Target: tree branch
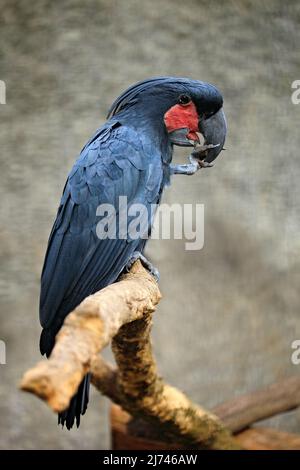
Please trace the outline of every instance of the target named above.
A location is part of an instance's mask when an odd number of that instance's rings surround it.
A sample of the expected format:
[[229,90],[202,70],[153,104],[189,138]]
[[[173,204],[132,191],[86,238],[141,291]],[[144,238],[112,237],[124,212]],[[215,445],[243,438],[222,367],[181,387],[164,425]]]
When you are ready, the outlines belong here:
[[152,321],[152,314],[146,314],[143,318],[121,328],[113,340],[112,347],[118,367],[118,373],[117,377],[121,406],[133,415],[144,419],[149,422],[158,430],[160,438],[167,439],[177,437],[178,442],[204,448],[217,449],[235,449],[239,447],[232,437],[230,433],[216,416],[191,402],[182,392],[164,382],[158,374],[156,364],[152,352],[150,333]]
[[120,281],[105,288],[95,294],[88,297],[71,313],[67,316],[62,327],[57,336],[55,346],[48,361],[41,361],[37,366],[25,373],[21,383],[21,388],[38,396],[47,402],[54,411],[59,412],[67,408],[81,381],[90,368],[91,362],[96,356],[109,342],[123,324],[143,317],[145,313],[154,311],[161,297],[157,284],[153,277],[142,267],[138,260],[132,267],[130,272],[122,277]]
[[236,436],[236,438],[243,447],[248,450],[300,450],[300,436],[292,433],[283,432],[276,429],[258,427],[254,428],[247,429]]
[[[191,449],[190,445],[181,444],[174,440],[169,439],[164,441],[160,439],[155,428],[145,421],[134,418],[119,406],[114,404],[111,407],[110,417],[112,436],[112,449],[115,450],[175,450],[183,450]],[[238,434],[234,437],[245,450],[300,450],[300,436],[295,434],[288,433],[273,429],[259,427],[247,429]]]
[[[244,435],[241,431],[260,421],[279,414],[298,408],[300,405],[300,377],[296,376],[291,376],[268,386],[263,389],[236,397],[217,406],[210,411],[218,416],[228,429],[235,434]],[[111,399],[115,403],[121,405],[121,399],[117,384],[118,379],[117,368],[106,363],[102,358],[98,357],[92,365],[92,382],[96,388]],[[157,436],[153,434],[152,426],[148,437],[155,440]],[[257,435],[257,433],[248,433],[247,436]],[[134,430],[134,424],[130,426]]]
[[254,423],[278,414],[291,410],[300,406],[300,377],[296,376],[292,376],[271,385],[263,389],[238,397],[236,397],[214,408],[213,412],[221,418],[228,428],[235,433],[238,432]]
[[[55,412],[62,411],[66,408],[85,374],[92,368],[94,374],[93,381],[104,393],[110,396],[133,415],[140,416],[154,423],[164,436],[175,436],[175,439],[192,445],[215,449],[234,449],[240,447],[219,419],[211,413],[192,403],[183,393],[164,383],[158,375],[151,348],[150,333],[153,312],[161,297],[157,284],[138,260],[129,273],[123,276],[120,281],[87,298],[71,313],[67,317],[56,339],[56,343],[49,360],[41,362],[34,368],[25,373],[20,387],[44,399]],[[114,371],[106,364],[96,356],[113,337],[113,348],[118,366],[117,382]]]
[[[57,337],[55,347],[49,361],[43,361],[24,375],[21,385],[22,389],[35,394],[46,401],[55,412],[61,411],[67,407],[84,375],[91,370],[93,385],[134,417],[130,422],[130,429],[134,435],[136,424],[149,423],[143,429],[154,440],[167,442],[175,439],[178,445],[186,446],[218,449],[238,448],[238,442],[247,448],[258,446],[272,446],[271,440],[280,434],[271,431],[251,430],[240,433],[237,441],[232,438],[228,429],[237,433],[258,421],[282,412],[298,407],[300,403],[300,377],[291,377],[267,387],[263,390],[235,398],[214,408],[212,413],[192,403],[183,393],[167,384],[159,377],[152,353],[150,337],[152,314],[161,297],[157,284],[140,263],[136,262],[129,273],[123,276],[120,281],[87,298],[67,317],[63,326]],[[108,365],[98,354],[111,340],[118,368]],[[282,435],[285,440],[294,446],[298,445],[297,436]]]

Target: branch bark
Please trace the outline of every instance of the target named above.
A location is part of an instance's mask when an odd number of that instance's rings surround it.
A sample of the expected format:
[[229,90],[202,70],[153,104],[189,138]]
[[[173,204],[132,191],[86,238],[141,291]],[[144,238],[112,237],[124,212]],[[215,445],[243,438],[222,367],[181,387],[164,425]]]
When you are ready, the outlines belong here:
[[[150,337],[152,314],[161,297],[157,284],[140,263],[136,262],[129,273],[123,276],[120,281],[87,298],[67,317],[63,326],[57,337],[55,347],[49,360],[40,362],[36,367],[25,373],[20,387],[44,399],[52,409],[57,412],[66,408],[83,377],[88,371],[92,371],[92,381],[96,388],[133,416],[130,426],[133,433],[135,424],[147,423],[146,430],[154,440],[167,442],[171,439],[182,446],[218,449],[238,448],[240,444],[246,443],[245,447],[250,449],[249,440],[256,446],[263,431],[251,430],[240,433],[237,440],[232,439],[230,431],[237,433],[258,421],[282,412],[298,407],[300,403],[300,377],[291,377],[259,391],[236,398],[216,407],[210,412],[192,403],[183,393],[167,384],[159,377],[152,353]],[[114,368],[101,359],[98,352],[111,341],[118,368]],[[264,432],[264,445],[271,445],[272,432]],[[292,445],[296,445],[296,438],[286,435],[285,440],[292,439]]]
[[160,441],[168,442],[172,440],[184,446],[188,445],[191,448],[228,449],[236,449],[240,447],[219,419],[213,414],[194,404],[180,391],[164,382],[158,375],[155,362],[152,355],[150,337],[151,319],[149,315],[146,321],[136,321],[129,325],[122,327],[118,335],[113,339],[113,348],[118,366],[118,369],[105,362],[101,357],[97,357],[91,364],[92,378],[92,383],[100,392],[108,397],[115,403],[119,405],[138,420],[131,423],[133,433],[135,427],[140,428],[143,423],[147,423],[146,427],[151,434],[151,438]]
[[[172,440],[164,441],[157,439],[156,429],[150,426],[149,423],[134,418],[125,411],[120,406],[112,404],[111,409],[110,417],[112,436],[112,450],[119,450],[185,450],[190,449],[190,446],[186,446]],[[300,450],[300,435],[283,432],[276,429],[272,429],[259,427],[244,430],[235,436],[236,439],[245,450]]]
[[[71,313],[67,317],[56,339],[56,343],[49,360],[41,362],[34,368],[25,373],[21,383],[21,388],[34,394],[45,400],[52,409],[57,412],[62,411],[66,408],[85,374],[92,368],[94,384],[98,385],[102,392],[110,396],[132,414],[136,416],[141,416],[155,425],[164,436],[170,436],[192,446],[215,449],[235,449],[240,447],[230,433],[216,416],[191,402],[183,393],[167,384],[158,376],[156,365],[151,351],[150,332],[153,312],[161,297],[157,284],[150,274],[146,271],[138,260],[129,273],[123,276],[120,281],[87,298]],[[118,368],[116,382],[114,372],[105,362],[97,360],[97,355],[112,338],[114,351]],[[101,377],[106,379],[102,384]]]
[[90,369],[91,362],[103,348],[107,345],[123,324],[142,318],[145,313],[153,312],[161,297],[158,286],[153,277],[142,267],[138,260],[132,267],[130,272],[122,277],[120,281],[103,289],[95,294],[88,297],[71,313],[67,316],[62,327],[57,336],[55,345],[49,360],[39,362],[37,366],[25,373],[21,383],[21,388],[38,396],[47,402],[54,411],[59,412],[67,408],[72,397],[75,393],[82,379]]
[[142,319],[136,321],[129,325],[124,325],[113,339],[112,346],[114,354],[118,367],[118,373],[117,377],[122,407],[134,416],[142,417],[159,431],[159,437],[163,440],[177,437],[178,442],[188,444],[192,446],[213,449],[235,449],[239,447],[221,421],[213,414],[194,404],[179,390],[165,383],[158,374],[156,364],[152,352],[150,337],[152,314],[146,314]]
[[292,433],[283,432],[276,429],[258,427],[256,428],[247,429],[236,436],[236,438],[243,447],[248,450],[300,450],[300,436]]
[[300,406],[300,377],[296,376],[292,376],[268,386],[264,389],[241,396],[228,401],[214,408],[213,412],[221,418],[221,419],[232,432],[236,433],[248,427],[254,423],[273,416],[296,408]]
[[[285,412],[298,408],[300,405],[300,377],[296,376],[291,376],[268,386],[261,390],[256,391],[236,397],[217,406],[210,411],[218,416],[228,429],[235,434],[240,434],[243,430],[260,421]],[[92,366],[92,381],[95,387],[104,394],[108,396],[114,403],[121,405],[121,398],[118,389],[117,383],[118,379],[117,372],[117,368],[113,367],[105,362],[101,357],[98,357]],[[149,438],[154,440],[158,437],[153,434],[153,430],[151,427]],[[135,429],[133,423],[130,428]]]

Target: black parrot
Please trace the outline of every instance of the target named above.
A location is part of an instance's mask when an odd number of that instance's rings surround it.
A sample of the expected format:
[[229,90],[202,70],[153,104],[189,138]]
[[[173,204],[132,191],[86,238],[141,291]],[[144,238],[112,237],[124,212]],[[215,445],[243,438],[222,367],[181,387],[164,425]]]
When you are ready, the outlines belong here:
[[[163,190],[168,183],[172,174],[194,174],[199,168],[209,166],[222,150],[226,134],[226,123],[222,107],[223,103],[222,95],[215,86],[200,81],[173,77],[158,77],[139,82],[127,89],[111,106],[106,123],[100,127],[82,150],[67,179],[54,225],[50,235],[41,278],[40,319],[43,329],[40,340],[40,352],[49,356],[54,345],[55,337],[65,318],[83,299],[117,280],[119,275],[139,256],[148,267],[148,262],[142,255],[146,242],[145,238],[132,239],[128,236],[112,238],[98,237],[97,226],[99,219],[96,213],[99,205],[109,203],[117,208],[119,196],[126,196],[128,207],[135,203],[143,204],[147,208],[160,202]],[[59,422],[70,430],[76,417],[77,427],[80,422],[80,415],[86,412],[89,390],[89,374],[81,384],[76,395],[72,398],[69,408],[59,415]],[[195,147],[190,157],[190,163],[185,165],[171,165],[174,144]],[[149,218],[147,231],[151,232],[151,222]],[[201,134],[205,140],[199,146]]]

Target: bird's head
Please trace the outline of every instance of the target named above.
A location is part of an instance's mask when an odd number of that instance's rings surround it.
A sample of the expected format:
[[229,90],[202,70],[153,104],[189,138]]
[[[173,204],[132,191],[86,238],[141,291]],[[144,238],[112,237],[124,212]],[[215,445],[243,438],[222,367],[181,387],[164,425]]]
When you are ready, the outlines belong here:
[[216,146],[206,151],[204,160],[210,164],[218,156],[222,149],[225,141],[227,128],[225,116],[223,109],[223,99],[221,94],[215,86],[201,81],[175,77],[157,77],[140,82],[127,89],[111,106],[108,117],[118,115],[119,119],[127,118],[134,122],[137,128],[152,125],[152,127],[159,128],[163,130],[172,144],[180,146],[194,146],[200,143],[207,145],[211,144]]

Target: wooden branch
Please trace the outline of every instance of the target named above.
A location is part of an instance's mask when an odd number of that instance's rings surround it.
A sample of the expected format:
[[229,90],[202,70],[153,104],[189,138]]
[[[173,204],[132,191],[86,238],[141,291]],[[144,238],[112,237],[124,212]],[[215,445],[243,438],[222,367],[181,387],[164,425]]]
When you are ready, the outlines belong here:
[[[299,448],[300,442],[300,436],[275,430],[265,430],[265,428],[248,429],[241,431],[251,425],[259,421],[296,408],[300,406],[300,376],[291,376],[266,387],[261,390],[237,397],[214,408],[212,410],[232,432],[236,434],[237,441],[247,449],[260,449]],[[116,440],[124,442],[124,438],[128,444],[130,449],[132,445],[138,445],[140,449],[146,443],[140,439],[147,438],[147,445],[155,446],[159,449],[172,448],[161,440],[159,445],[159,436],[155,428],[139,415],[139,419],[133,418],[124,411],[113,407],[113,432]],[[105,363],[101,358],[97,358],[92,368],[93,375],[92,380],[96,388],[109,397],[115,403],[121,405],[122,401],[117,384],[117,369]],[[117,450],[119,444],[115,444]],[[179,448],[180,444],[174,445]],[[282,439],[281,444],[278,439]]]
[[[92,363],[91,368],[93,385],[103,394],[107,396],[115,403],[121,405],[123,409],[136,418],[138,427],[142,426],[143,420],[147,424],[146,428],[151,429],[152,439],[155,432],[156,441],[169,442],[173,440],[177,445],[187,445],[191,448],[230,449],[238,449],[239,446],[218,418],[211,413],[194,404],[180,391],[163,382],[157,372],[155,361],[152,354],[150,338],[151,314],[147,314],[142,319],[122,327],[113,341],[113,349],[118,366],[118,369],[108,364],[100,357],[96,358]],[[136,421],[132,421],[134,425],[131,431],[134,431]]]
[[[49,360],[41,362],[34,368],[25,373],[21,385],[22,389],[35,394],[47,402],[52,409],[57,412],[65,410],[83,377],[93,367],[93,381],[103,392],[122,404],[133,415],[140,416],[156,425],[163,436],[170,436],[192,446],[216,449],[235,449],[240,447],[217,417],[194,404],[180,391],[164,383],[158,375],[151,348],[150,333],[153,311],[161,296],[157,284],[152,277],[142,266],[140,262],[136,262],[131,271],[118,282],[87,298],[71,313],[67,317],[62,328],[57,336],[55,346]],[[115,373],[107,364],[97,358],[97,354],[113,337],[113,350],[119,367],[116,382]]]
[[236,438],[243,448],[249,450],[300,450],[300,436],[295,434],[284,432],[275,429],[258,427],[249,429],[237,434]]
[[117,404],[121,403],[121,398],[118,385],[118,379],[117,368],[106,362],[101,356],[96,356],[91,362],[91,382],[94,386],[99,392],[107,397],[113,402]]
[[151,275],[142,266],[138,260],[132,267],[130,273],[124,275],[120,281],[103,289],[95,294],[88,297],[71,313],[67,316],[63,325],[56,338],[56,343],[49,360],[39,362],[37,366],[25,373],[21,383],[21,389],[33,393],[46,401],[54,411],[59,412],[67,408],[72,397],[75,393],[82,379],[90,369],[91,361],[96,357],[97,353],[107,345],[123,324],[141,318],[145,313],[154,311],[161,297],[157,283]]
[[112,404],[110,410],[111,439],[112,441],[112,450],[174,450],[191,449],[191,447],[178,443],[175,439],[162,440],[154,426],[153,426],[148,422],[138,418],[134,418],[122,408],[116,404]]
[[218,415],[230,430],[236,433],[246,428],[252,424],[259,421],[284,412],[291,410],[300,406],[300,376],[292,376],[283,380],[273,384],[261,390],[237,397],[213,408],[213,412]]
[[[183,393],[167,384],[159,377],[151,349],[150,334],[153,312],[161,297],[157,284],[140,263],[136,262],[129,273],[123,276],[120,281],[87,298],[67,317],[63,326],[56,339],[55,347],[49,361],[43,361],[24,375],[21,386],[23,390],[30,391],[46,401],[53,410],[58,412],[65,409],[85,374],[91,369],[93,384],[101,391],[133,416],[130,426],[133,432],[135,423],[146,423],[158,442],[170,442],[171,438],[176,446],[217,449],[232,449],[239,448],[238,441],[247,448],[271,447],[271,435],[275,441],[275,431],[248,430],[240,434],[237,440],[233,439],[228,429],[236,433],[257,421],[294,408],[300,405],[300,378],[292,377],[282,382],[272,385],[261,391],[246,395],[227,402],[215,408],[212,413],[192,403]],[[112,367],[103,361],[98,354],[111,339],[118,369]],[[298,437],[281,432],[281,439],[291,448],[299,444]]]
[[[112,440],[112,450],[185,450],[190,449],[190,446],[186,446],[173,440],[164,441],[158,439],[157,433],[156,429],[144,421],[134,418],[125,411],[120,406],[112,404],[110,416]],[[235,436],[236,440],[247,450],[300,450],[300,436],[290,433],[283,432],[275,429],[258,427],[245,430]]]
[[239,448],[230,433],[216,416],[191,402],[182,392],[167,384],[159,377],[151,346],[150,333],[152,322],[152,316],[149,312],[143,318],[121,328],[113,340],[112,347],[118,367],[118,386],[121,396],[121,406],[135,416],[141,417],[150,422],[159,432],[161,438],[172,438],[176,436],[178,442],[187,443],[191,446],[214,449],[235,449]]

